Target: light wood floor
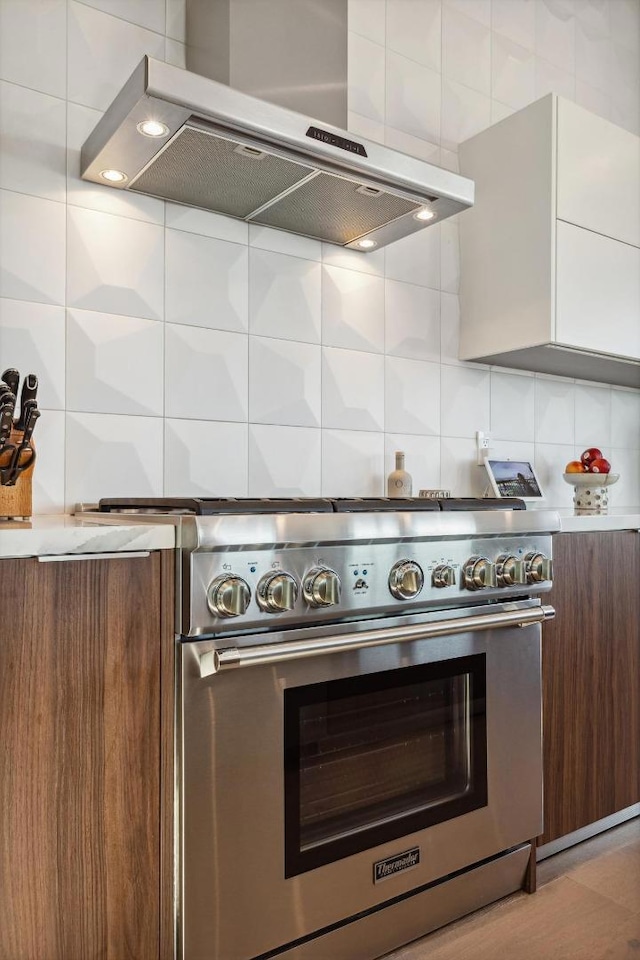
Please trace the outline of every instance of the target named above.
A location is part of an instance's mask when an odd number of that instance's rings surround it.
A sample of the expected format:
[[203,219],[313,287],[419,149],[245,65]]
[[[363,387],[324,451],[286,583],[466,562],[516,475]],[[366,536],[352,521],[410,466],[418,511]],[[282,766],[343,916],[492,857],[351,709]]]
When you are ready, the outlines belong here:
[[518,893],[485,908],[389,955],[385,960],[640,960],[640,817],[624,824],[538,864],[538,892],[533,895]]

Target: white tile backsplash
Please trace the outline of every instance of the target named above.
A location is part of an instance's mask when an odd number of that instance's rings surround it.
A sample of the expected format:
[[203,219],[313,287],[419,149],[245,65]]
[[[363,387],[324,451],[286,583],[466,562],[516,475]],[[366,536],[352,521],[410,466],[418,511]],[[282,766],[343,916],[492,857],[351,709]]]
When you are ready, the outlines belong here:
[[250,252],[249,294],[250,312],[250,332],[257,335],[313,343],[320,342],[321,322],[321,265],[316,261],[253,248]]
[[[164,60],[165,46],[165,35],[156,33],[75,0],[68,2],[68,44],[67,97],[69,101],[105,111],[145,55]],[[139,0],[138,8],[144,4],[150,8],[156,6],[156,0]],[[130,0],[121,0],[121,6],[130,6]],[[114,6],[109,0],[107,7]]]
[[483,369],[477,369],[466,366],[451,366],[444,364],[441,369],[441,435],[449,437],[474,437],[478,429],[488,433],[490,426],[490,373]]
[[637,54],[640,50],[640,6],[636,0],[617,0],[617,2],[611,5],[610,14],[610,32],[612,40],[625,46]]
[[461,13],[452,5],[445,5],[442,16],[442,66],[443,76],[485,94],[489,94],[491,85],[491,29],[466,15]]
[[348,29],[384,47],[385,41],[385,2],[371,2],[371,0],[348,0],[347,12],[348,16]]
[[491,10],[492,14],[491,24],[493,33],[492,41],[495,45],[496,34],[530,50],[535,48],[535,12],[536,0],[496,0],[492,0]]
[[65,446],[66,413],[60,410],[50,410],[43,407],[40,423],[44,419],[47,427],[34,433],[33,441],[36,451],[36,466],[33,473],[32,492],[34,514],[59,514],[65,512]]
[[536,0],[535,49],[537,55],[566,71],[573,72],[575,68],[575,43],[576,27],[571,5],[564,0]]
[[0,297],[52,304],[65,304],[65,204],[6,190],[0,190]]
[[578,79],[575,85],[575,102],[591,112],[606,118],[610,117],[611,107],[611,98],[608,94],[586,82]]
[[165,33],[166,0],[81,0],[87,5],[96,9],[156,32]]
[[338,429],[384,431],[384,358],[379,355],[357,351],[323,347],[322,352],[322,422],[325,427]]
[[475,439],[450,437],[442,435],[440,444],[441,458],[441,487],[450,491],[455,496],[464,497],[483,496],[487,483],[487,475],[484,467],[476,464],[476,446]]
[[248,327],[248,251],[245,245],[176,230],[166,229],[165,236],[165,317],[167,322],[186,324],[236,332],[246,332]]
[[570,381],[549,377],[537,376],[535,380],[535,442],[543,444],[573,444],[575,440],[575,384]]
[[182,418],[204,420],[243,421],[247,419],[248,403],[248,339],[246,335],[175,324],[166,324],[165,335],[165,416],[178,419]]
[[382,433],[363,432],[344,430],[322,429],[322,495],[339,497],[360,496],[381,496],[385,488],[384,457],[384,437]]
[[488,27],[491,23],[491,0],[443,0],[443,5],[444,9],[452,9],[469,17]]
[[444,224],[433,226],[406,237],[385,248],[386,260],[386,275],[389,279],[426,286],[436,290],[440,288],[440,252],[441,229]]
[[575,73],[566,70],[537,55],[535,62],[535,99],[538,99],[552,92],[569,99],[575,99],[576,86]]
[[175,203],[168,202],[164,204],[165,214],[165,226],[173,229],[238,244],[248,244],[248,225],[243,221],[206,210],[185,206]]
[[611,446],[611,389],[577,382],[575,389],[575,445],[583,447],[596,446],[600,448],[607,457],[606,450]]
[[[322,260],[322,243],[315,239],[296,235],[282,230],[275,229],[257,224],[250,224],[249,229],[249,245],[261,249],[304,259],[318,261]],[[219,220],[227,220],[231,219],[220,216]],[[230,221],[236,223],[240,221]]]
[[384,296],[385,282],[383,278],[340,268],[324,266],[322,270],[322,341],[323,345],[383,353],[385,348],[385,305]]
[[358,34],[348,31],[348,109],[372,120],[384,122],[385,116],[385,47]]
[[492,80],[491,89],[493,98],[516,109],[524,107],[535,99],[535,58],[531,50],[496,34],[493,39],[492,52]]
[[438,362],[440,358],[440,295],[437,290],[388,279],[385,284],[385,346],[387,355]]
[[[367,255],[216,214],[79,180],[80,147],[144,53],[183,66],[186,0],[0,0],[0,362],[38,375],[43,416],[38,426],[34,500],[38,512],[52,512],[109,494],[356,495],[382,494],[395,450],[404,450],[415,487],[444,487],[459,495],[481,495],[487,482],[483,468],[476,465],[475,431],[489,432],[494,456],[533,459],[552,505],[571,507],[572,489],[562,481],[563,466],[590,444],[601,446],[622,478],[610,491],[613,506],[640,505],[640,391],[521,373],[458,360],[459,217]],[[349,0],[349,129],[358,136],[456,171],[458,143],[551,90],[636,132],[640,131],[640,6],[636,0]]]
[[0,0],[0,78],[10,81],[55,97],[65,98],[66,92],[67,52],[67,0]]
[[319,345],[259,337],[252,337],[250,342],[249,363],[249,418],[251,422],[313,427],[320,426],[321,392],[321,349]]
[[164,315],[164,257],[165,235],[162,226],[69,206],[67,233],[67,305],[90,310],[153,319],[162,319]]
[[67,355],[66,404],[68,410],[75,411],[153,416],[163,416],[164,352],[164,326],[157,321],[70,309],[67,315]]
[[8,299],[0,299],[0,363],[4,369],[10,366],[18,369],[23,376],[33,372],[39,380],[38,398],[40,405],[48,411],[55,409],[64,411],[65,405],[65,312],[63,307]]
[[167,37],[182,43],[186,42],[186,0],[166,0],[166,33]]
[[319,496],[321,491],[321,429],[253,424],[249,428],[249,495],[262,497],[273,496]]
[[[437,71],[441,68],[442,49],[441,35],[442,27],[441,0],[386,0],[386,40],[388,49]],[[368,9],[383,7],[382,3],[373,3],[369,0]]]
[[418,138],[437,143],[440,135],[441,105],[441,78],[439,72],[398,54],[388,51],[386,58],[386,122],[389,126]]
[[619,474],[619,481],[610,489],[610,501],[613,507],[632,507],[637,506],[637,492],[640,486],[640,451],[623,448],[612,448],[610,452],[610,460],[613,473]]
[[620,390],[613,388],[611,392],[611,440],[612,446],[636,450],[640,450],[640,392]]
[[576,79],[588,82],[593,86],[605,92],[609,91],[612,68],[612,44],[609,36],[604,36],[587,23],[577,20],[575,28],[575,61]]
[[441,144],[446,149],[455,150],[460,143],[487,128],[491,123],[491,99],[486,95],[450,79],[444,78],[442,92],[442,119]]
[[247,424],[234,422],[214,422],[201,420],[167,419],[165,423],[164,491],[166,496],[247,496]]
[[563,478],[564,466],[580,454],[572,445],[564,444],[540,443],[536,441],[534,466],[540,482],[547,504],[551,507],[565,509],[572,507],[573,497],[573,487],[565,482]]
[[[521,376],[500,372],[494,368],[491,374],[491,430],[492,444],[499,440],[508,441],[533,442],[535,422],[534,397],[535,382],[533,377]],[[513,453],[508,456],[513,459]]]
[[9,82],[0,81],[0,142],[4,145],[0,157],[0,188],[64,202],[66,198],[66,106],[64,100],[52,97]]
[[[159,418],[69,412],[66,416],[66,506],[71,511],[78,502],[95,502],[103,497],[143,496],[156,497],[163,494],[163,421]],[[44,433],[45,412],[39,424],[39,432]]]
[[438,436],[440,421],[440,364],[388,356],[385,361],[385,430],[390,433],[399,433]]

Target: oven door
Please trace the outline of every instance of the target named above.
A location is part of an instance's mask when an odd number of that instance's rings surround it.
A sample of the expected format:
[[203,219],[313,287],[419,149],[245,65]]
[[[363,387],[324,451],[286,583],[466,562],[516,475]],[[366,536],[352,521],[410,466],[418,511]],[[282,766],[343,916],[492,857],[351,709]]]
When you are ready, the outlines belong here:
[[181,753],[181,894],[179,939],[184,960],[249,960],[403,896],[535,837],[542,829],[540,622],[548,610],[536,600],[477,608],[470,612],[453,611],[268,635],[259,635],[226,642],[201,641],[182,644]]

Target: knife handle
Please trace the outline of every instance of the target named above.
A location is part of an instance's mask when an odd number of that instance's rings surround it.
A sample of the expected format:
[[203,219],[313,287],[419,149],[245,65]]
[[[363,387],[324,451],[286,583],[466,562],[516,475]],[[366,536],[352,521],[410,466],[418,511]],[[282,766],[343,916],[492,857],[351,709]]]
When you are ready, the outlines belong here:
[[[22,472],[32,465],[35,459],[35,451],[30,442],[37,420],[41,414],[37,408],[32,407],[29,411],[25,428],[24,433],[19,445],[17,445],[8,468],[4,473],[3,483],[7,486],[13,486],[16,482]],[[26,452],[29,454],[26,459],[20,462],[22,455]]]
[[4,450],[10,438],[13,424],[13,415],[15,403],[15,397],[8,389],[0,398],[0,452]]
[[30,443],[35,427],[37,420],[41,415],[41,411],[34,405],[30,410],[28,414],[24,432],[20,445],[20,447],[25,447]]
[[7,385],[12,393],[17,396],[20,375],[18,370],[14,368],[9,368],[3,372],[0,379]]
[[24,431],[26,423],[26,413],[25,406],[29,400],[35,402],[38,386],[38,377],[34,374],[29,374],[24,378],[20,398],[20,413],[18,418],[14,424],[15,430]]

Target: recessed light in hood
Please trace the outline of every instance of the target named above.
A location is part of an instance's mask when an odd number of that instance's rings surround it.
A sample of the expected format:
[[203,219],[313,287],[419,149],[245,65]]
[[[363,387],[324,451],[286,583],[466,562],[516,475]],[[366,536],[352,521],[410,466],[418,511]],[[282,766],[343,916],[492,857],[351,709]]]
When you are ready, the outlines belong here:
[[371,141],[366,141],[330,125],[254,97],[194,73],[145,57],[82,147],[81,168],[82,178],[104,184],[106,172],[121,171],[125,179],[110,182],[110,186],[203,208],[248,221],[364,251],[378,248],[473,205],[473,181]]

